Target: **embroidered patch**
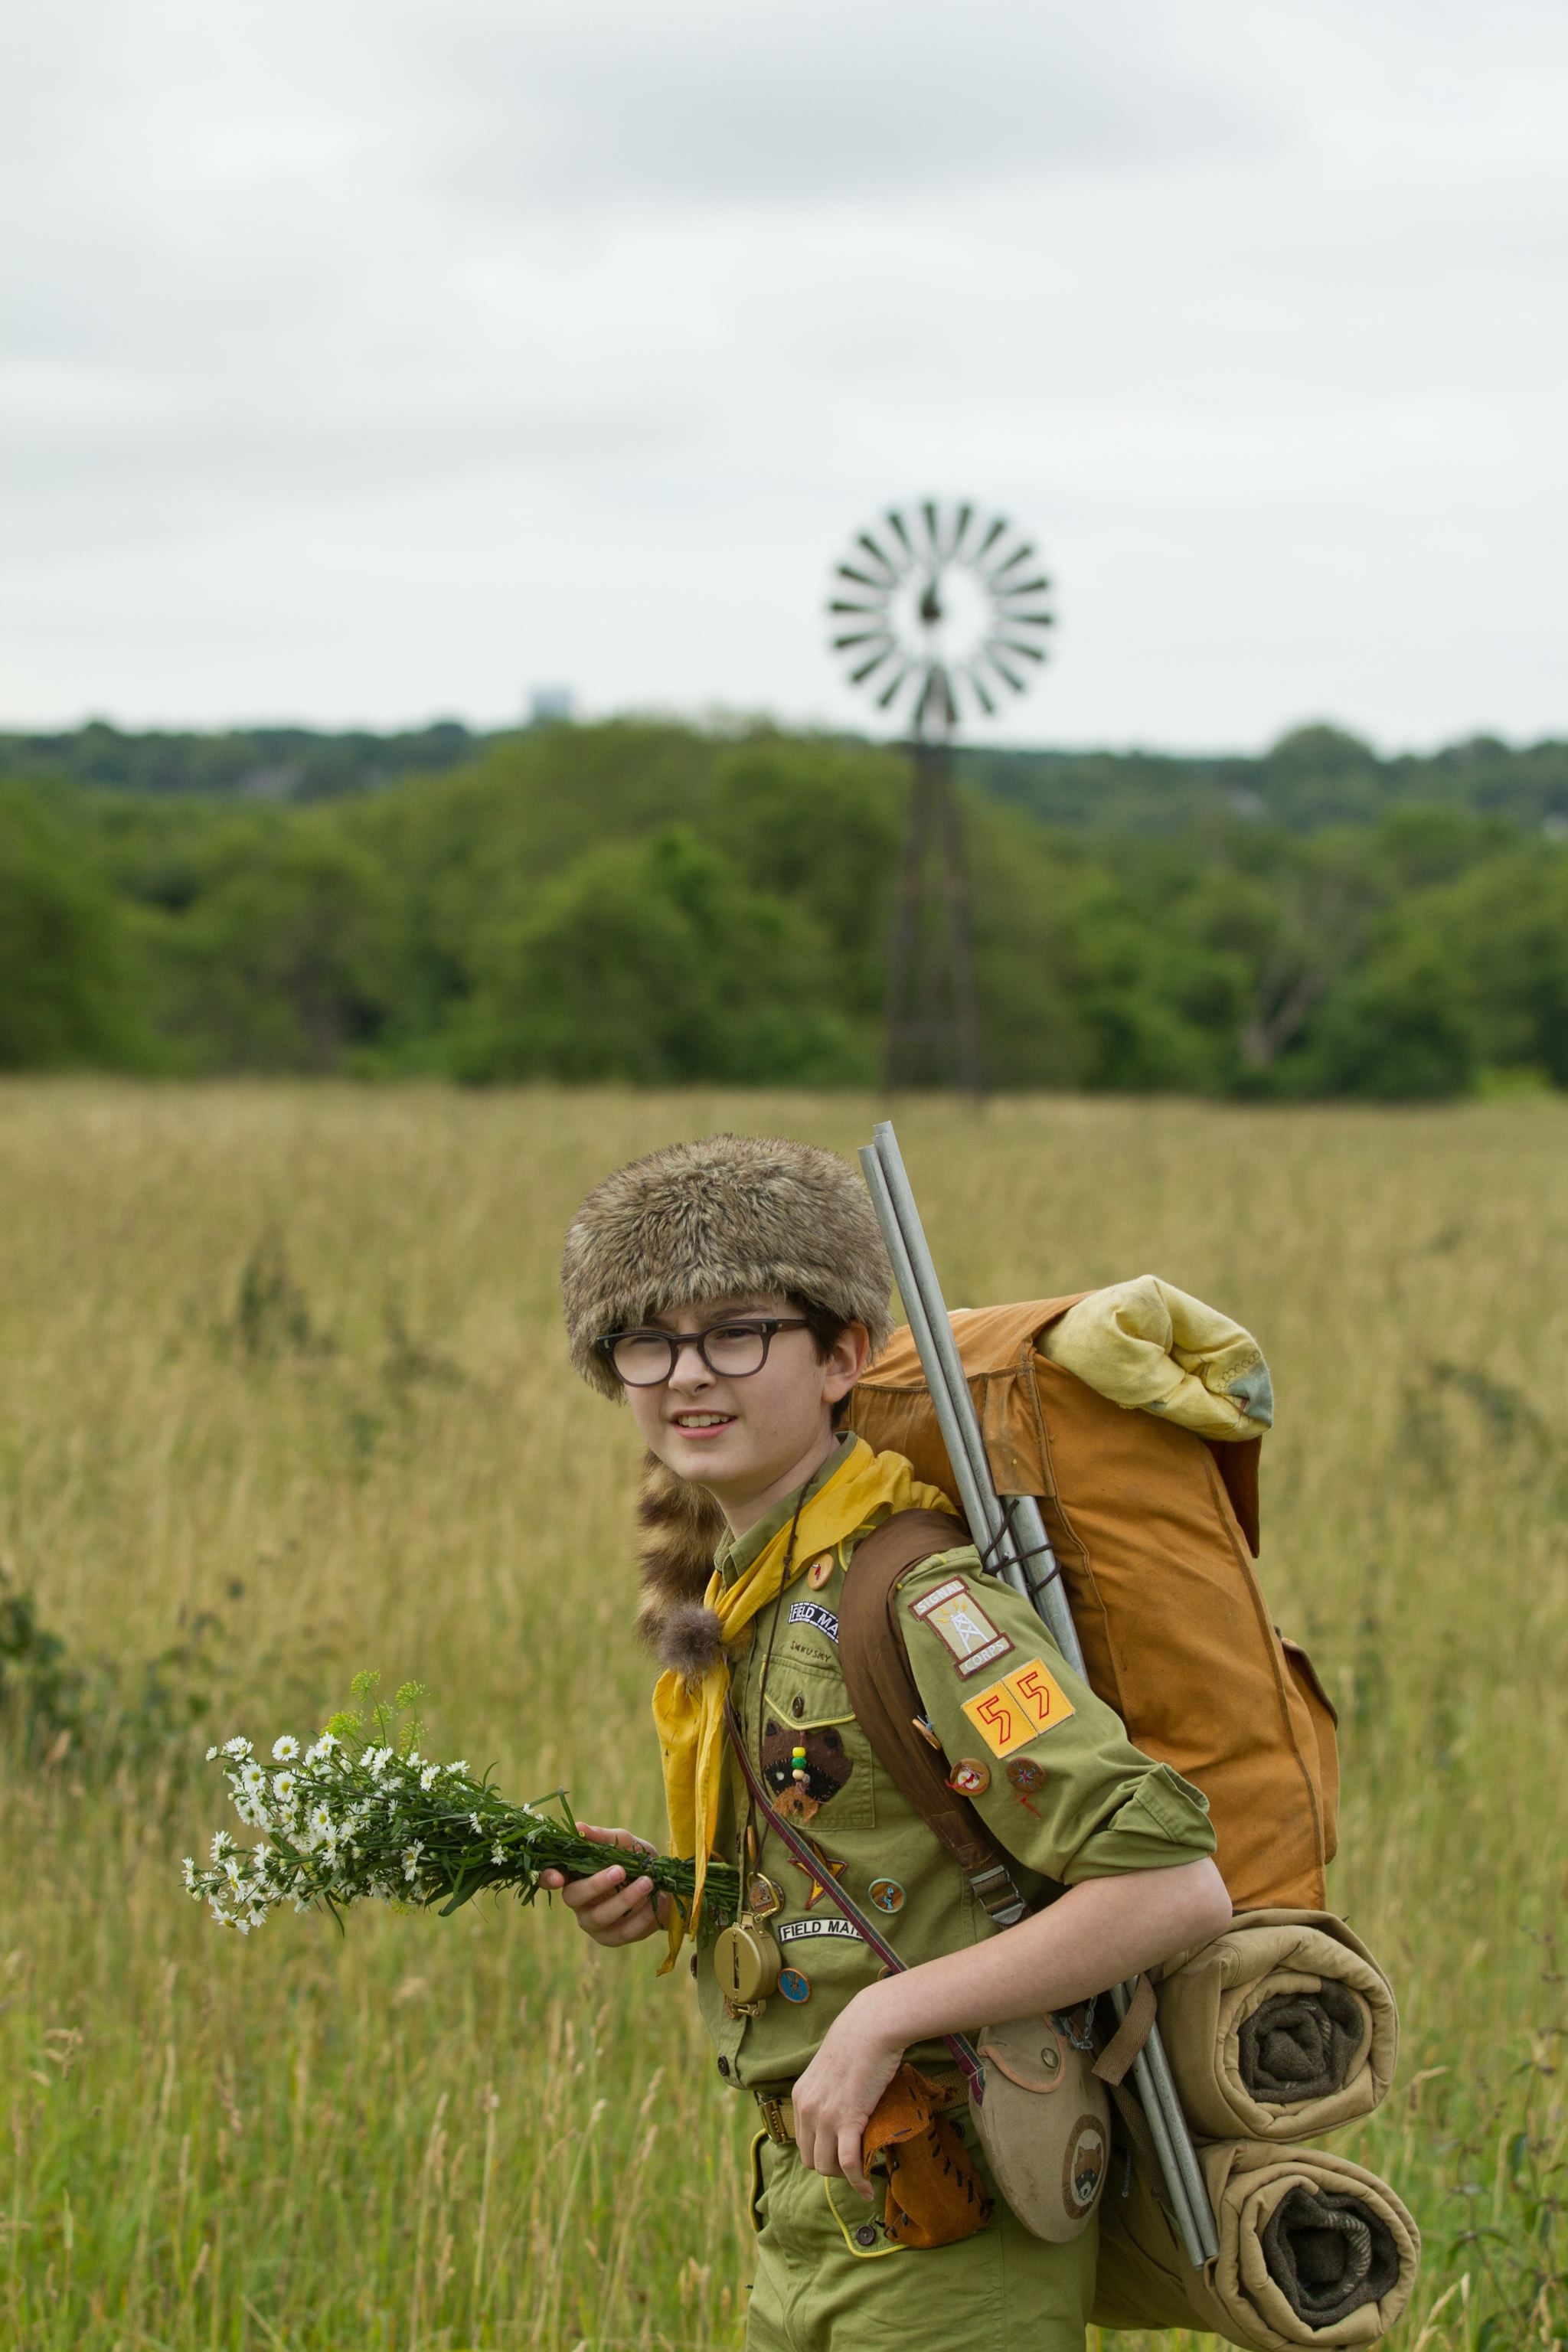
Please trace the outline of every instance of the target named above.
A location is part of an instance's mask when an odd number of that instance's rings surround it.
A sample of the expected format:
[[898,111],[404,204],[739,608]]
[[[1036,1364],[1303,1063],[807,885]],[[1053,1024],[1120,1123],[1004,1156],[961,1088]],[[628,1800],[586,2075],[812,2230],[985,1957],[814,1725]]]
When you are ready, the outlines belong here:
[[872,1904],[885,1915],[893,1916],[902,1910],[906,1898],[905,1890],[901,1883],[889,1877],[879,1877],[871,1882],[868,1892]]
[[962,1759],[954,1765],[947,1780],[947,1787],[967,1798],[973,1798],[984,1793],[989,1789],[991,1775],[986,1764],[976,1759]]
[[996,1756],[1005,1757],[1072,1717],[1074,1707],[1042,1659],[1036,1659],[997,1682],[973,1699],[963,1702],[964,1712]]
[[849,1920],[838,1915],[825,1915],[779,1923],[772,1931],[777,1943],[784,1945],[796,1941],[824,1938],[847,1938],[858,1941],[858,1931]]
[[787,1968],[780,1972],[777,1989],[783,1998],[793,2004],[802,2004],[809,2000],[811,1992],[810,1981],[803,1972],[797,1969]]
[[830,1860],[821,1855],[819,1851],[816,1850],[815,1866],[808,1867],[806,1864],[792,1856],[792,1864],[807,1881],[808,1889],[804,1899],[807,1909],[812,1908],[834,1880],[841,1876],[847,1866],[846,1860]]
[[1010,1652],[1015,1645],[993,1625],[963,1578],[951,1578],[909,1605],[911,1614],[937,1633],[948,1649],[960,1677],[967,1677]]
[[[846,1786],[854,1771],[854,1759],[846,1752],[839,1729],[833,1726],[816,1726],[801,1731],[784,1727],[771,1716],[765,1723],[760,1750],[763,1776],[774,1796],[782,1797],[795,1790],[816,1806],[826,1804]],[[795,1780],[797,1769],[805,1774],[803,1781]]]
[[839,1642],[839,1619],[836,1613],[820,1603],[800,1600],[791,1602],[788,1613],[788,1623],[804,1623],[818,1630],[836,1644]]

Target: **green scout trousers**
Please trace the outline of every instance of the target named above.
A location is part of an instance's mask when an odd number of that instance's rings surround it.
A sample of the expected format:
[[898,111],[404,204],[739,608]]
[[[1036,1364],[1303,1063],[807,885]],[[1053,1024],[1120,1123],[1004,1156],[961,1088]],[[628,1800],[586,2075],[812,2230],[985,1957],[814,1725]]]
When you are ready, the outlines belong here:
[[[1094,2293],[1098,2229],[1094,2221],[1069,2245],[1047,2244],[1026,2231],[999,2197],[984,2231],[948,2246],[916,2250],[887,2238],[880,2222],[885,2183],[874,2173],[875,2200],[868,2206],[841,2179],[814,2173],[802,2164],[794,2144],[777,2145],[762,2134],[752,2150],[753,2214],[758,2226],[757,2258],[745,2338],[746,2352],[860,2352],[883,2345],[906,2352],[988,2352],[1003,2343],[1027,2344],[1028,2352],[1083,2352],[1087,2321]],[[994,2186],[966,2116],[961,2125],[991,2196]]]

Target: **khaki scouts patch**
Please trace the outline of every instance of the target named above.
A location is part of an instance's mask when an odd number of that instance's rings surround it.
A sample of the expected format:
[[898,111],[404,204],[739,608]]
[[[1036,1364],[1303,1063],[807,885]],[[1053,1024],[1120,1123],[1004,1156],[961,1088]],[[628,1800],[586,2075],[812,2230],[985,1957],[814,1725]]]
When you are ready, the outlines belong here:
[[951,1578],[910,1605],[910,1613],[936,1632],[949,1650],[959,1675],[965,1678],[1010,1652],[1014,1644],[994,1627],[963,1578]]
[[1073,1716],[1074,1707],[1041,1658],[1035,1659],[963,1704],[964,1712],[996,1756],[1005,1757]]

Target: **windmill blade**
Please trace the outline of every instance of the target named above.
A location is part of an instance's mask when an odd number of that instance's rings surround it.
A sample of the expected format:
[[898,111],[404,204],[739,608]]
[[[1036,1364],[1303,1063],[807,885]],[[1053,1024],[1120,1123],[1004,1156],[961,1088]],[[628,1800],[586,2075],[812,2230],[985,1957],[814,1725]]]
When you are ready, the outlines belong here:
[[995,716],[996,706],[973,662],[965,666],[965,674],[971,687],[986,716]]
[[960,505],[956,512],[954,534],[948,553],[948,561],[960,560],[964,540],[974,513],[973,506],[967,502]]
[[1052,627],[1056,625],[1056,616],[1048,611],[1019,612],[1004,609],[996,615],[1000,624],[1009,628],[1020,626]]
[[996,516],[971,560],[978,569],[994,544],[1007,530],[1010,527],[1005,518]]
[[844,599],[833,599],[826,607],[830,614],[886,614],[889,610],[889,600],[885,598],[876,602],[868,603]]
[[917,554],[901,514],[897,509],[889,509],[886,518],[889,528],[897,537],[908,556],[910,564],[918,564],[922,561]]
[[1005,636],[999,636],[993,641],[1010,653],[1016,655],[1037,665],[1043,664],[1047,659],[1047,654],[1043,648],[1030,643],[1014,640]]
[[890,560],[868,532],[863,531],[857,534],[857,543],[867,551],[889,575],[889,586],[896,586],[902,575],[903,568]]
[[846,579],[876,593],[885,599],[891,594],[891,587],[897,584],[896,580],[891,583],[877,580],[846,563],[841,563],[836,567],[837,576]]
[[886,629],[860,631],[834,637],[832,641],[833,650],[837,651],[880,643],[891,647],[896,642],[891,632]]
[[944,556],[940,510],[935,501],[922,501],[921,513],[925,521],[932,558],[939,565],[945,560]]
[[877,697],[878,707],[886,709],[891,705],[910,674],[911,665],[905,660],[897,671],[891,682],[879,691]]
[[988,574],[989,584],[995,590],[999,590],[999,584],[1006,574],[1019,564],[1035,557],[1037,551],[1033,545],[1025,542],[1005,561]]
[[890,641],[869,658],[852,669],[849,674],[850,684],[859,685],[873,675],[875,671],[892,656],[894,648]]
[[996,591],[999,595],[1008,599],[1033,593],[1046,593],[1049,592],[1052,584],[1048,577],[1043,574],[1030,581],[1010,584]]
[[997,648],[997,641],[988,640],[984,651],[992,667],[1015,693],[1022,694],[1026,689],[1026,681],[1012,671],[1001,657]]

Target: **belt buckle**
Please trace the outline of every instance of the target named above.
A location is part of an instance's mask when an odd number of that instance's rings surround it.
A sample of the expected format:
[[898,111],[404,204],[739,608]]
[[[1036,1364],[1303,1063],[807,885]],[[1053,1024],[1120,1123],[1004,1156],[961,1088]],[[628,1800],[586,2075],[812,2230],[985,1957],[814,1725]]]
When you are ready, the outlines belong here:
[[784,2102],[780,2097],[758,2093],[756,2096],[764,2126],[771,2140],[777,2146],[786,2146],[791,2137],[784,2126],[783,2112]]

